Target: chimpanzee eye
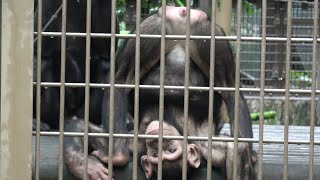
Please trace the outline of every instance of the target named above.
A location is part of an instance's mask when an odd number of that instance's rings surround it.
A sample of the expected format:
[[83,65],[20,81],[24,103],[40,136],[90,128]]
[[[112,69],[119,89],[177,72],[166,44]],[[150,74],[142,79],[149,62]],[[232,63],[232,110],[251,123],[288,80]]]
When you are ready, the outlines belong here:
[[156,157],[158,157],[158,153],[154,153],[153,156],[154,157],[158,158]]
[[175,149],[170,149],[168,151],[171,153],[173,153],[177,150]]

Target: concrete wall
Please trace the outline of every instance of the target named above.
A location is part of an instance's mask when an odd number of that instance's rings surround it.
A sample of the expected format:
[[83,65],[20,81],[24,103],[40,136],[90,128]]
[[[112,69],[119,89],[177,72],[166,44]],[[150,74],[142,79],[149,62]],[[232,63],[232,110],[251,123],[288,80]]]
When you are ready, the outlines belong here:
[[1,17],[1,100],[0,143],[0,180],[31,179],[31,169],[32,121],[32,94],[33,38],[33,0],[2,0]]

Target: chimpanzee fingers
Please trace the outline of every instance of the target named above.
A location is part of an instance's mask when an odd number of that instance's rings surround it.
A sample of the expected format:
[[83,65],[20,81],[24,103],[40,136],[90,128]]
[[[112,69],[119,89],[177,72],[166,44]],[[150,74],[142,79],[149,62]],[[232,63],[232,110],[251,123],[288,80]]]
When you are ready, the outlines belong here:
[[102,151],[104,150],[96,150],[92,152],[92,156],[93,155],[103,162],[106,163],[108,163],[108,159],[109,159],[107,154],[104,152]]
[[88,164],[88,179],[92,180],[96,180],[98,179],[103,180],[107,180],[109,176],[109,174],[108,170],[104,165],[99,162],[95,161],[93,161],[89,159]]

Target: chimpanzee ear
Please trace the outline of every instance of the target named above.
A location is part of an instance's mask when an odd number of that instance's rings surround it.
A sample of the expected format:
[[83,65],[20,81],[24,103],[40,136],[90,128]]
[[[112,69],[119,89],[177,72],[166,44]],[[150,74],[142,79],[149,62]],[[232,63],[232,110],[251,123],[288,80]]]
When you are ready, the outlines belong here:
[[148,155],[143,155],[141,158],[141,164],[143,169],[145,173],[146,178],[149,179],[152,177],[153,173],[153,168],[152,164],[148,161],[147,156]]
[[190,166],[194,168],[198,168],[200,165],[201,161],[201,157],[199,148],[194,144],[189,144],[188,147],[188,162]]

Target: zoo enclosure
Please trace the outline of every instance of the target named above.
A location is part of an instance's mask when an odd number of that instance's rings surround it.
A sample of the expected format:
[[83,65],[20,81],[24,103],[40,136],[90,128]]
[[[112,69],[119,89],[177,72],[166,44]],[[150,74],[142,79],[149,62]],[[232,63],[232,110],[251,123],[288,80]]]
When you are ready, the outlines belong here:
[[[1,67],[1,108],[1,129],[8,125],[9,130],[9,134],[19,131],[26,134],[19,134],[19,136],[9,136],[12,146],[6,144],[7,140],[8,140],[6,136],[5,131],[1,130],[1,159],[2,164],[1,171],[6,173],[1,173],[1,176],[10,175],[7,177],[18,177],[13,179],[19,179],[25,174],[28,178],[28,170],[22,170],[20,175],[18,175],[13,172],[6,171],[2,169],[4,167],[10,162],[15,163],[14,158],[19,158],[19,160],[25,159],[27,163],[17,163],[15,167],[20,168],[30,169],[30,166],[22,166],[27,165],[30,159],[14,156],[9,156],[8,161],[2,161],[4,159],[4,155],[7,151],[3,150],[7,147],[9,147],[10,151],[15,152],[20,155],[26,157],[30,157],[30,151],[27,150],[23,152],[16,152],[17,150],[22,149],[29,149],[25,147],[31,146],[30,138],[30,134],[27,132],[25,132],[25,127],[30,127],[30,123],[24,121],[18,122],[26,125],[21,127],[16,125],[11,119],[31,119],[31,114],[30,105],[24,104],[19,104],[22,103],[18,100],[26,99],[25,103],[32,101],[30,96],[31,92],[30,84],[22,83],[25,82],[30,82],[30,69],[32,69],[32,65],[31,61],[32,57],[31,53],[32,51],[30,46],[15,46],[16,50],[13,50],[19,52],[26,51],[24,56],[20,54],[16,54],[17,57],[13,57],[13,59],[11,62],[8,54],[8,50],[4,49],[4,42],[15,42],[15,40],[19,38],[13,38],[9,34],[7,37],[8,29],[3,29],[1,36],[2,40]],[[286,92],[285,100],[289,99],[289,89],[294,93],[310,94],[313,96],[310,100],[313,107],[311,110],[312,112],[315,108],[314,98],[315,94],[319,94],[319,89],[313,86],[309,87],[307,85],[314,85],[315,81],[315,78],[312,78],[311,84],[307,83],[301,83],[304,85],[298,87],[294,86],[293,91],[291,85],[285,84],[284,86],[283,83],[279,83],[279,81],[283,82],[286,79],[288,79],[288,73],[282,74],[278,72],[284,72],[279,70],[276,74],[278,78],[273,79],[272,71],[270,71],[270,81],[277,81],[269,84],[276,84],[274,89],[281,89],[280,93]],[[315,59],[317,60],[317,55],[315,51],[312,51],[312,56],[314,57],[309,60],[313,60],[313,64],[311,61],[305,62],[298,62],[298,60],[292,60],[295,62],[289,66],[296,68],[298,72],[305,71],[307,75],[311,72],[309,68],[316,66]],[[248,78],[245,73],[245,75],[242,80],[246,80],[253,81],[253,83],[247,83],[247,85],[251,85],[249,87],[255,87],[260,85],[259,77],[260,79],[259,73],[254,72],[260,67],[256,65],[252,68],[249,66],[244,66],[248,68],[246,69],[242,68],[242,70],[250,75]],[[21,15],[22,14],[16,11],[21,11],[21,8],[17,8],[17,1],[11,0],[13,1],[4,1],[2,4],[4,9],[9,8],[7,9],[13,10],[12,12],[16,13]],[[296,39],[297,42],[305,42],[304,38],[310,43],[313,42],[319,42],[319,40],[310,39],[311,34],[306,37]],[[9,92],[14,93],[15,99],[7,98],[4,88],[10,91],[14,90],[18,92]],[[16,16],[16,18],[26,19],[30,21],[30,17],[24,15],[29,15],[28,10],[24,9],[23,13],[26,13],[21,16]],[[15,113],[11,113],[7,111],[6,107],[11,105],[15,105],[18,104],[21,106],[15,106]],[[11,72],[7,71],[8,67],[7,64],[15,63],[17,69],[15,69]],[[25,23],[29,21],[17,21],[22,23],[20,24],[26,26],[27,31],[30,31],[31,24]],[[285,66],[285,69],[288,69],[288,63],[269,61],[271,63],[282,64],[278,66]],[[9,80],[15,80],[15,82],[21,82],[21,84],[17,83],[17,84],[4,83],[8,81],[8,76],[10,73],[11,79]],[[313,141],[317,146],[320,143],[316,141],[315,142],[311,135],[310,138],[311,145],[310,143],[310,149],[313,149]],[[278,55],[269,55],[274,58],[278,56],[283,57],[283,50],[284,49],[280,48],[277,50],[282,49]],[[26,140],[25,143],[20,144],[14,142],[20,141],[23,136]],[[310,44],[306,45],[301,45],[302,47],[306,46],[307,49],[310,49],[312,47],[316,47],[316,45],[311,46]],[[20,64],[25,57],[30,57],[29,61],[25,61],[24,60],[25,64]],[[4,13],[10,14],[11,11],[6,11],[2,11],[2,19],[7,16],[3,16]],[[27,39],[21,38],[22,40],[26,41],[31,45],[31,38]],[[30,5],[33,3],[25,1],[25,2],[30,4],[25,6],[27,8],[32,9]],[[5,114],[15,115],[9,118],[4,115]],[[257,93],[259,89],[253,88],[253,92]],[[246,89],[242,89],[247,92],[251,92],[251,89]],[[16,72],[20,70],[20,68],[25,71],[21,71],[17,75]],[[313,128],[314,130],[313,124],[311,124],[311,134]],[[314,118],[312,121],[312,116],[309,117],[314,124]],[[286,129],[284,134],[288,134],[288,130]],[[302,70],[302,66],[305,69],[309,69],[306,71]],[[29,96],[25,97],[26,92],[28,92]],[[295,3],[301,3],[296,1],[293,4],[293,8]],[[288,101],[285,106],[288,108]],[[248,57],[248,61],[253,60]],[[267,52],[265,57],[268,57],[268,53]],[[9,37],[13,39],[5,39]],[[283,41],[282,39],[278,39],[279,41]],[[268,43],[266,43],[266,47],[268,47]],[[273,90],[268,90],[273,93]],[[20,95],[23,97],[16,97]],[[283,76],[286,77],[282,80]],[[5,25],[11,25],[10,23]],[[12,29],[16,29],[13,26]],[[241,55],[242,58],[245,55]],[[260,62],[254,62],[259,64]],[[26,80],[22,79],[26,77]],[[258,83],[256,81],[258,77]],[[17,111],[22,113],[16,113]],[[266,58],[266,63],[268,60]],[[286,128],[288,125],[286,123]],[[311,153],[310,157],[313,155]],[[266,36],[262,36],[262,38]],[[281,76],[277,75],[281,74]],[[293,76],[289,76],[289,78]],[[19,86],[23,86],[22,88]],[[260,96],[264,96],[260,94]],[[16,137],[16,141],[14,141]],[[13,165],[9,165],[12,167]],[[287,60],[286,58],[283,59]],[[254,77],[254,79],[251,78]],[[242,41],[245,42],[247,41]],[[310,50],[305,50],[308,51]],[[267,81],[267,76],[266,80]],[[267,84],[268,87],[268,83]]]

